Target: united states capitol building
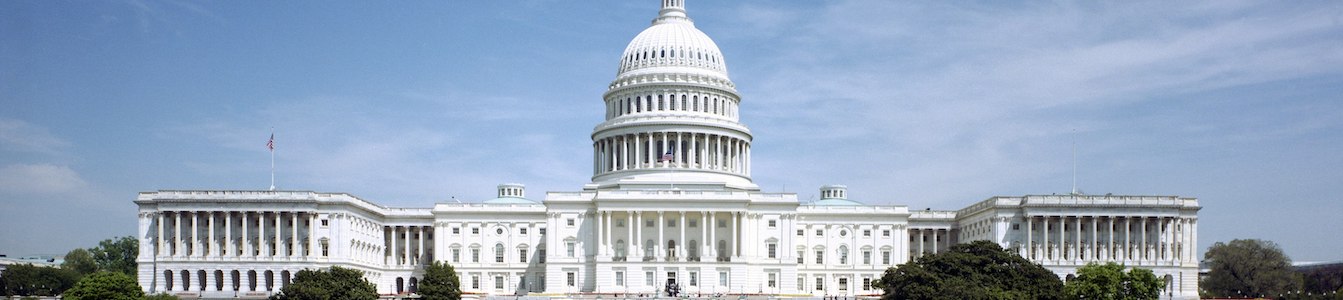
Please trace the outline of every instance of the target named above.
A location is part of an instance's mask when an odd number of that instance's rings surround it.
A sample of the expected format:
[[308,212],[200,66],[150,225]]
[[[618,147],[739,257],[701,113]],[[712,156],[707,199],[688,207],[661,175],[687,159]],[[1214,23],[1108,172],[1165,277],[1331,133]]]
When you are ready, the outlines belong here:
[[674,286],[682,294],[756,294],[803,297],[881,294],[872,284],[888,268],[971,241],[987,239],[1044,266],[1065,279],[1088,262],[1113,262],[1150,269],[1168,281],[1162,297],[1186,299],[1197,298],[1197,199],[1172,196],[1031,195],[987,198],[957,210],[910,210],[904,205],[870,205],[858,200],[883,195],[850,195],[844,185],[819,186],[820,200],[801,202],[794,193],[764,193],[751,178],[752,133],[739,119],[741,101],[718,46],[687,17],[683,0],[664,0],[655,20],[632,40],[618,60],[618,73],[603,96],[606,117],[592,130],[592,181],[572,192],[550,192],[530,198],[523,184],[498,184],[496,198],[468,203],[437,203],[423,207],[391,208],[350,194],[306,191],[163,190],[138,194],[139,284],[147,291],[207,298],[263,298],[281,290],[299,270],[338,266],[360,270],[385,295],[413,295],[426,265],[436,260],[453,264],[468,296],[528,295],[533,296],[659,294]]

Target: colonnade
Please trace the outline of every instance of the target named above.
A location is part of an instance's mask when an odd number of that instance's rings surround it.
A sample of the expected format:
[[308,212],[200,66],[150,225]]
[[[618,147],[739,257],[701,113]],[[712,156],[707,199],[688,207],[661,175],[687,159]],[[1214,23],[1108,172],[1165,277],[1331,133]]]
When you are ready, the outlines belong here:
[[[597,245],[595,255],[611,258],[616,261],[639,259],[646,261],[706,261],[705,256],[724,262],[732,261],[734,257],[747,256],[765,247],[753,242],[757,236],[761,235],[763,215],[736,211],[717,212],[701,211],[598,211],[594,213]],[[617,230],[618,224],[624,224],[625,229]],[[674,231],[668,233],[668,227],[676,227]],[[561,214],[551,214],[553,218],[559,218]],[[653,221],[653,226],[648,226],[648,221]],[[556,219],[554,225],[563,221]],[[717,225],[722,222],[721,230]]]
[[433,260],[431,247],[433,243],[434,227],[426,226],[384,226],[384,242],[386,250],[384,254],[384,264],[391,266],[410,266],[427,264]]
[[[1065,261],[1090,261],[1094,260],[1111,261],[1130,261],[1142,263],[1175,263],[1196,261],[1197,219],[1184,217],[1110,216],[1032,216],[1026,218],[1023,255],[1033,260],[1050,262]],[[1036,235],[1036,227],[1040,232]]]
[[948,248],[955,243],[951,238],[953,235],[952,230],[943,228],[912,228],[908,230],[910,238],[910,261],[916,258],[929,254],[935,254]]
[[700,91],[677,91],[673,92],[659,91],[658,93],[638,92],[616,95],[607,99],[607,120],[624,115],[660,111],[679,111],[707,113],[732,118],[738,118],[737,101],[728,96]]
[[198,258],[202,259],[234,257],[253,258],[263,257],[306,258],[315,255],[316,239],[312,238],[318,214],[305,211],[163,211],[153,214],[147,214],[157,225],[153,252],[155,256],[178,258]]
[[276,270],[264,269],[226,270],[216,269],[214,270],[161,270],[159,274],[154,275],[159,277],[150,290],[154,292],[174,291],[179,292],[193,291],[206,292],[277,292],[290,283],[293,275],[299,271],[283,269]]
[[750,176],[750,141],[735,137],[705,133],[683,132],[650,132],[613,136],[600,139],[594,142],[594,174],[624,170],[655,168],[686,168],[729,172],[747,176]]

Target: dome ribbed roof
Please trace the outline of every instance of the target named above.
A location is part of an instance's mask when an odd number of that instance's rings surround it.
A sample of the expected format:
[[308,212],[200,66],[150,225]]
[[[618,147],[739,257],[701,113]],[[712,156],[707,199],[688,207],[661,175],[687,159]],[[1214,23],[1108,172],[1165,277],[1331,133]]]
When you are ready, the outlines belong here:
[[684,16],[684,9],[679,7],[664,8],[660,16],[654,20],[652,25],[640,33],[629,43],[622,56],[619,73],[654,67],[692,67],[710,70],[726,75],[727,71],[721,52],[715,42],[704,33],[696,28],[691,20]]

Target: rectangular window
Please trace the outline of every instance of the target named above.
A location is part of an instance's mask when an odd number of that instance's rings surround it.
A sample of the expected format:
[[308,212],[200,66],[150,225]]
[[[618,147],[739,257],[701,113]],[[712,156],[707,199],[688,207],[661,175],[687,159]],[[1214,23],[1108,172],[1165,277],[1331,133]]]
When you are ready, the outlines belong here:
[[542,235],[546,235],[546,228],[539,228],[538,231],[539,234]]
[[452,228],[451,229],[451,233],[455,235],[456,234],[460,234],[460,228],[454,227]]
[[652,271],[647,271],[645,275],[645,279],[646,286],[654,286],[654,272]]
[[625,284],[624,272],[619,271],[615,271],[615,284],[618,286],[624,286]]
[[321,226],[324,226],[322,227],[328,226],[328,220],[326,219],[322,219],[321,222]]
[[479,261],[479,259],[480,249],[471,249],[472,261],[474,263],[478,263]]
[[772,288],[776,288],[777,286],[777,273],[768,273],[767,286],[768,287]]
[[871,264],[871,251],[865,251],[862,251],[862,254],[863,264],[867,265]]
[[823,236],[823,230],[819,229],[818,228],[815,232],[815,236]]
[[863,284],[862,288],[864,291],[868,291],[871,290],[871,283],[872,279],[870,278],[863,278],[862,283]]
[[576,246],[574,242],[566,242],[566,252],[568,257],[576,257]]
[[519,262],[522,263],[527,263],[528,260],[527,249],[523,248],[524,249],[519,249]]
[[772,259],[776,258],[777,244],[772,243],[768,243],[770,244],[767,244],[767,257]]
[[801,290],[805,289],[805,276],[801,275],[797,278],[797,289]]
[[777,221],[775,220],[768,220],[767,226],[771,228],[773,228],[777,227]]
[[838,289],[841,291],[847,291],[848,289],[848,278],[839,278],[838,281]]
[[479,280],[479,276],[477,275],[472,275],[471,278],[471,282],[472,289],[479,289],[480,287]]
[[866,229],[862,231],[863,235],[863,237],[870,237],[871,235],[871,230]]
[[692,228],[697,228],[697,220],[695,220],[691,219],[693,220],[688,220],[688,226]]
[[567,272],[566,275],[566,279],[567,285],[571,287],[576,286],[576,274],[573,272]]
[[823,263],[824,257],[824,251],[820,250],[818,250],[814,252],[816,257],[815,262],[817,264],[825,264]]
[[460,262],[460,249],[451,249],[452,259],[453,262]]
[[528,231],[527,228],[520,228],[519,230],[519,234],[522,235],[527,235]]
[[882,254],[882,264],[885,265],[890,265],[891,263],[890,258],[891,260],[891,252],[889,251],[882,251],[881,256]]
[[796,231],[796,235],[799,236],[804,236],[804,231],[803,229],[799,229],[797,230]]
[[478,235],[479,233],[479,228],[471,228],[471,234],[474,235]]
[[655,221],[653,220],[646,220],[645,223],[645,227],[654,227],[655,223]]
[[804,251],[797,251],[797,255],[796,256],[798,265],[799,264],[803,264],[805,255]]
[[504,289],[504,280],[502,276],[496,276],[494,277],[495,285],[495,289],[500,290]]
[[617,220],[616,223],[616,227],[624,228],[625,224],[624,220]]
[[697,286],[698,273],[691,271],[693,272],[689,272],[689,286]]
[[538,251],[538,263],[546,263],[546,250],[543,248],[539,248]]
[[574,226],[575,226],[575,219],[571,218],[567,218],[569,219],[566,219],[566,225],[571,227]]
[[1017,224],[1016,223],[1012,224],[1012,230],[1017,230],[1021,229],[1019,227],[1020,224]]
[[720,271],[719,274],[719,285],[722,286],[729,286],[729,273],[726,271]]
[[882,236],[885,237],[890,237],[890,230],[882,230]]
[[323,257],[327,257],[329,253],[328,250],[328,244],[325,242],[324,241],[321,245],[321,252]]
[[677,227],[677,221],[675,220],[667,220],[667,227]]
[[717,225],[718,228],[726,228],[726,220],[718,220]]
[[816,277],[815,280],[815,290],[819,291],[823,290],[824,285],[824,281],[823,277]]
[[501,247],[499,251],[495,251],[496,253],[495,262],[498,263],[503,263],[504,261],[504,250],[503,252]]

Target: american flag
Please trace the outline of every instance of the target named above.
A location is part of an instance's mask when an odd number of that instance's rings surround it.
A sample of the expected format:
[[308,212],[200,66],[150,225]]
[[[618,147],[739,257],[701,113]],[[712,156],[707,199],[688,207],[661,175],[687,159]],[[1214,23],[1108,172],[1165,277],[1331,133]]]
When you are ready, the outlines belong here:
[[267,146],[270,151],[273,151],[274,149],[274,134],[272,133],[269,140],[267,144]]
[[662,154],[661,161],[672,161],[674,158],[674,156],[672,152],[668,151],[668,152],[663,155]]

